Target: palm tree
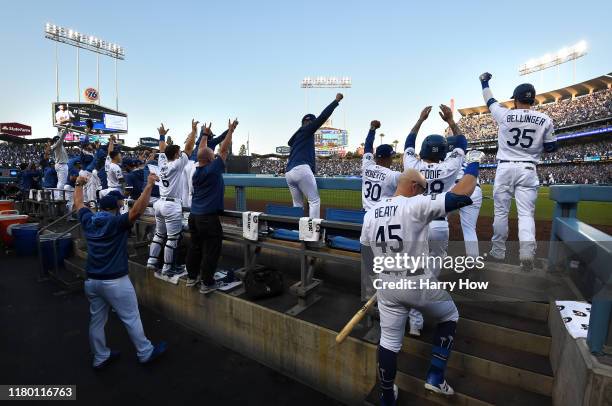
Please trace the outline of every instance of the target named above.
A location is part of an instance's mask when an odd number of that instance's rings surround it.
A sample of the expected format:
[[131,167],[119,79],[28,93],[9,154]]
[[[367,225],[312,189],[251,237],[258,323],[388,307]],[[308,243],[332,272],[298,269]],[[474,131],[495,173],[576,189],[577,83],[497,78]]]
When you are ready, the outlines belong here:
[[394,151],[397,152],[397,146],[399,142],[398,140],[395,140],[392,142],[394,146]]
[[380,133],[379,135],[381,140],[381,146],[383,143],[383,139],[385,135],[384,133]]

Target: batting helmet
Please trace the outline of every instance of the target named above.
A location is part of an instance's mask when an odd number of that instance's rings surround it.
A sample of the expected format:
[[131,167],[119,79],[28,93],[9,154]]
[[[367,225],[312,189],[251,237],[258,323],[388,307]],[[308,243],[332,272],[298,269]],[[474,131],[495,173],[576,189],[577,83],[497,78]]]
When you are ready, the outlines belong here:
[[448,148],[448,151],[451,152],[456,148],[457,138],[455,135],[446,137],[447,144]]
[[434,134],[426,137],[422,144],[420,154],[420,158],[435,161],[439,161],[445,159],[448,148],[447,142],[446,138],[440,135]]
[[517,86],[514,90],[513,94],[511,98],[516,100],[520,102],[527,103],[533,105],[535,101],[536,92],[535,88],[532,84],[528,83],[524,83]]

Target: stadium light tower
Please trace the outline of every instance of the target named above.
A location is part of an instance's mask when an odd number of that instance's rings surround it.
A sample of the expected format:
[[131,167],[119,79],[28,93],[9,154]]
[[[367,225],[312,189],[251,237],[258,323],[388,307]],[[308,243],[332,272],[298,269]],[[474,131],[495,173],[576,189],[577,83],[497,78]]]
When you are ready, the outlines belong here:
[[553,54],[548,53],[541,57],[528,60],[527,62],[519,66],[519,75],[525,75],[547,69],[573,60],[573,80],[575,81],[576,60],[581,57],[585,56],[587,54],[588,46],[586,41],[583,40],[572,46],[563,48]]
[[56,99],[59,103],[59,69],[58,44],[62,43],[73,46],[77,48],[77,91],[79,103],[81,94],[80,89],[80,74],[79,70],[80,60],[80,49],[88,50],[97,54],[97,65],[96,69],[97,77],[97,86],[98,94],[100,89],[99,74],[99,55],[108,56],[115,59],[115,79],[116,107],[118,110],[118,91],[117,60],[125,60],[125,49],[119,45],[99,38],[70,29],[50,23],[46,23],[45,28],[45,38],[56,41],[55,59],[56,69]]
[[[305,89],[305,110],[309,111],[308,94],[308,89],[315,88],[352,88],[352,79],[347,76],[342,77],[326,76],[319,76],[317,77],[305,77],[302,81],[300,87]],[[345,123],[345,129],[346,127],[346,111],[345,113],[344,119]]]

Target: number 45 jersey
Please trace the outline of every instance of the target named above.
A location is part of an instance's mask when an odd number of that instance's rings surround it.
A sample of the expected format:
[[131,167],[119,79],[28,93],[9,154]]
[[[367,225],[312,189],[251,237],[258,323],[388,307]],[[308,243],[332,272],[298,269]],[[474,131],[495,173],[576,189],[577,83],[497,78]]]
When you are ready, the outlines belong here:
[[538,111],[525,109],[509,109],[503,106],[498,102],[494,102],[489,108],[494,119],[498,125],[498,145],[497,160],[518,161],[531,161],[537,163],[540,159],[543,149],[543,144],[555,141],[554,128],[551,118],[545,114]]
[[362,160],[362,201],[363,209],[367,211],[378,202],[385,198],[393,196],[396,190],[398,181],[401,173],[376,164],[372,153],[364,153]]
[[407,254],[412,257],[417,257],[429,254],[428,242],[429,224],[432,220],[446,215],[445,204],[445,194],[434,194],[432,195],[419,195],[412,197],[397,196],[383,199],[366,212],[360,238],[360,243],[371,248],[374,256],[391,256]]
[[427,182],[428,186],[427,194],[437,194],[449,191],[454,184],[457,177],[462,167],[463,159],[466,153],[460,148],[456,148],[448,154],[445,160],[437,163],[428,163],[416,157],[414,148],[407,148],[404,153],[404,169],[412,168],[417,170],[423,174]]

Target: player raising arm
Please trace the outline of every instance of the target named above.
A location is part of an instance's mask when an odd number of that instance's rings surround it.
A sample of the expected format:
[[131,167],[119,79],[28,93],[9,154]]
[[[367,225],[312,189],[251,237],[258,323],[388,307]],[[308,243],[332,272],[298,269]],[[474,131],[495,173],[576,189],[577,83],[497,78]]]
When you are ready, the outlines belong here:
[[[166,145],[166,135],[169,131],[162,123],[158,131],[160,137],[159,148],[160,152],[158,160],[160,184],[160,198],[154,205],[156,224],[155,234],[151,243],[147,268],[155,271],[155,276],[162,279],[170,278],[177,281],[182,272],[175,272],[174,261],[174,250],[177,248],[182,235],[182,204],[181,197],[182,193],[181,178],[184,173],[184,169],[194,148],[198,122],[192,119],[191,130],[186,139],[184,150],[181,151],[179,145]],[[157,264],[163,243],[164,249],[164,263],[160,272]]]
[[204,136],[197,152],[198,163],[193,176],[193,194],[192,205],[188,223],[191,236],[191,244],[188,251],[186,263],[189,276],[186,285],[190,287],[195,286],[201,282],[200,292],[205,294],[219,287],[213,278],[221,252],[222,246],[223,233],[219,215],[224,210],[224,189],[223,174],[234,131],[238,124],[237,119],[228,123],[228,130],[219,150],[219,155],[215,158],[213,150],[207,146],[207,137],[212,135],[211,124],[204,126]]
[[291,147],[285,175],[292,197],[294,207],[303,207],[303,196],[306,195],[309,206],[309,216],[312,218],[320,218],[320,199],[314,175],[316,173],[315,160],[315,155],[314,134],[325,122],[330,116],[343,98],[342,94],[338,93],[334,101],[327,106],[317,118],[314,114],[306,114],[302,119],[302,125],[293,135],[288,142],[290,149]]
[[374,119],[371,123],[369,131],[365,141],[364,154],[362,160],[362,199],[363,209],[367,211],[371,207],[379,201],[384,198],[392,196],[397,186],[397,182],[401,173],[390,169],[392,163],[392,159],[395,154],[393,147],[388,144],[382,144],[377,147],[375,155],[373,147],[376,131],[381,125],[380,121]]
[[531,108],[535,103],[536,91],[532,84],[527,83],[517,86],[513,93],[514,108],[510,109],[503,106],[494,98],[489,85],[492,75],[484,72],[480,77],[484,100],[498,126],[498,149],[496,158],[498,163],[495,176],[493,196],[494,200],[494,216],[492,246],[489,258],[495,261],[504,261],[506,248],[505,244],[508,234],[508,215],[513,194],[516,201],[518,217],[519,256],[523,270],[530,271],[533,267],[536,247],[535,234],[535,204],[539,182],[536,170],[536,166],[540,159],[542,152],[552,152],[557,148],[552,119],[545,114]]
[[[434,333],[431,360],[425,384],[425,389],[445,395],[453,395],[454,391],[445,381],[445,369],[452,347],[459,313],[449,293],[442,289],[421,289],[419,280],[437,280],[427,265],[416,268],[397,268],[393,266],[384,269],[377,277],[379,281],[377,295],[380,318],[381,336],[378,349],[378,361],[382,406],[396,405],[394,383],[397,366],[397,354],[401,350],[410,309],[414,308],[430,316],[437,325]],[[403,254],[416,259],[427,253],[428,224],[434,219],[472,203],[470,197],[476,186],[479,162],[483,154],[478,151],[471,151],[465,159],[468,163],[463,178],[448,193],[424,195],[427,185],[425,177],[415,169],[407,169],[400,177],[395,196],[381,201],[366,212],[360,240],[363,252],[371,250],[372,256],[382,259],[381,263],[388,264],[387,260]],[[386,289],[389,283],[396,283],[407,280],[416,287],[406,289]]]

